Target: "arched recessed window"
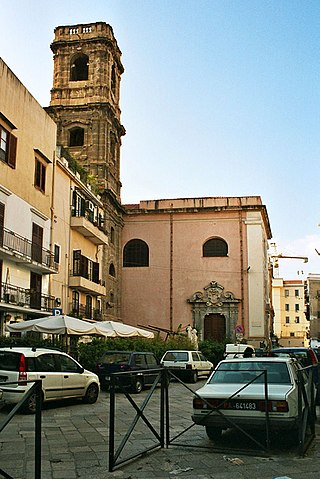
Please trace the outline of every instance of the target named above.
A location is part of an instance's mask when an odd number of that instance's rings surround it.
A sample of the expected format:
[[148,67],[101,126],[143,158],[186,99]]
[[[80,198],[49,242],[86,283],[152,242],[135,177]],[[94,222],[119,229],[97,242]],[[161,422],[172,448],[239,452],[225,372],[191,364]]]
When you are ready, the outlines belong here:
[[123,255],[123,267],[145,267],[149,266],[149,248],[147,244],[143,241],[138,239],[131,240],[125,245]]
[[226,242],[222,239],[218,238],[214,238],[209,240],[203,245],[203,257],[223,257],[228,255],[228,246]]
[[115,276],[115,268],[113,263],[111,263],[109,267],[109,275],[113,276],[114,278]]
[[81,54],[75,57],[74,57],[71,63],[70,70],[70,80],[73,81],[79,81],[88,80],[88,70],[89,60],[88,56],[84,54]]
[[77,146],[83,146],[84,144],[84,129],[80,127],[74,127],[69,130],[69,145],[70,147]]

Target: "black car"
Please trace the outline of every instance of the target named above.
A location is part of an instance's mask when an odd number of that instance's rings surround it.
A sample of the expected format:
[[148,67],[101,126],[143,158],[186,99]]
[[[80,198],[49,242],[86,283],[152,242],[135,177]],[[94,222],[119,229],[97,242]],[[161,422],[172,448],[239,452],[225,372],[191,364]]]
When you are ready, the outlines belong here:
[[127,372],[131,374],[120,375],[115,377],[115,384],[120,386],[123,388],[128,388],[133,392],[140,393],[144,387],[151,386],[157,376],[160,366],[154,354],[150,352],[139,352],[117,351],[106,351],[99,360],[96,367],[96,373],[99,377],[101,388],[106,390],[110,387],[111,375],[113,373]]
[[304,367],[313,366],[313,376],[315,385],[317,390],[316,401],[317,404],[320,404],[320,356],[319,351],[313,348],[309,347],[280,347],[271,351],[271,356],[288,356],[296,358],[300,363]]

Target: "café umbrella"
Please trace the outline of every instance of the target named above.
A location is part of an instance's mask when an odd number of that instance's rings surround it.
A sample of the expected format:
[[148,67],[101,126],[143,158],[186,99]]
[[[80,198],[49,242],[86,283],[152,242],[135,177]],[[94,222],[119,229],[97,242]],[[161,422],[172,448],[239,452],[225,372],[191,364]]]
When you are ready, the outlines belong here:
[[138,337],[151,339],[154,338],[154,332],[149,331],[119,322],[115,321],[103,321],[95,323],[95,325],[100,334],[107,337]]
[[29,320],[17,323],[12,323],[6,326],[6,329],[10,332],[23,332],[32,331],[42,333],[63,335],[85,335],[100,334],[96,328],[96,324],[66,315],[59,315],[55,316],[49,316],[32,320]]

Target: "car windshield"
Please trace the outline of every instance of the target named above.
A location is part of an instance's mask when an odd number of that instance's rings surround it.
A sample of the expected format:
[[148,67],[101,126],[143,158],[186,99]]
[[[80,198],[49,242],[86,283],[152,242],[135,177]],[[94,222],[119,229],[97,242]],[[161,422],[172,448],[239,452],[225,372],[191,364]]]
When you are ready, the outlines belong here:
[[271,384],[290,384],[291,382],[288,370],[286,363],[277,362],[270,362],[270,363],[257,361],[253,362],[245,361],[241,361],[237,362],[228,362],[220,364],[214,374],[210,379],[209,384],[234,383],[241,384],[245,384],[257,378],[254,383],[264,383],[264,376],[263,372],[267,371],[267,381]]
[[121,352],[113,352],[111,353],[106,353],[102,359],[101,363],[102,362],[106,364],[120,364],[122,363],[127,364],[129,361],[129,353]]
[[168,351],[165,355],[163,359],[165,361],[188,361],[188,352],[180,351]]

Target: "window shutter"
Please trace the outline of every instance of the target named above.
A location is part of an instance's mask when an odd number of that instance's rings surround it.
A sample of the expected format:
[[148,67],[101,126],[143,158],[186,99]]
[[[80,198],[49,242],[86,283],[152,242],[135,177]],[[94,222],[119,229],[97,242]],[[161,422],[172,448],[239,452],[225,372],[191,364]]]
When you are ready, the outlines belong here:
[[16,165],[16,155],[17,143],[17,139],[14,135],[10,134],[9,139],[8,161],[8,165],[12,168],[15,169]]
[[97,285],[99,282],[99,263],[95,262],[94,262],[92,266],[92,270],[93,282],[95,282]]

